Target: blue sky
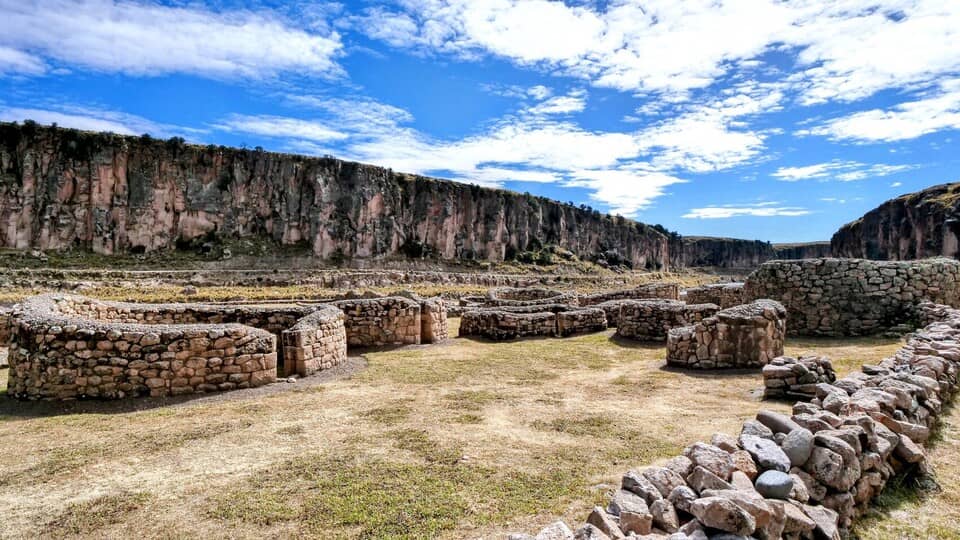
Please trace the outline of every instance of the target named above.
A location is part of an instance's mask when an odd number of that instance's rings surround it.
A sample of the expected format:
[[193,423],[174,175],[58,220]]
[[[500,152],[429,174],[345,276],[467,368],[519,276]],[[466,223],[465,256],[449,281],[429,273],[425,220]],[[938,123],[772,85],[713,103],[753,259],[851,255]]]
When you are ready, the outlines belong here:
[[341,157],[454,180],[535,193],[662,225],[686,235],[730,236],[783,242],[825,240],[841,225],[889,198],[960,177],[960,2],[941,0],[794,0],[587,0],[560,2],[541,0],[412,0],[337,2],[121,2],[110,0],[0,0],[0,118],[161,137],[182,136],[190,141]]

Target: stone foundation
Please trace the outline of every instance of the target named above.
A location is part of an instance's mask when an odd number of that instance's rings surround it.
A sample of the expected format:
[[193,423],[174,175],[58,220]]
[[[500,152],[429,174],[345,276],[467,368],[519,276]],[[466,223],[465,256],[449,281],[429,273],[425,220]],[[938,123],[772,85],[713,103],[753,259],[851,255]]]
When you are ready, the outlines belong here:
[[577,301],[576,294],[556,290],[540,288],[526,288],[501,287],[489,289],[483,305],[487,307],[502,306],[521,306],[555,304],[567,304],[576,305]]
[[817,386],[822,383],[832,383],[837,379],[832,364],[828,358],[811,356],[798,358],[782,356],[773,359],[769,364],[763,367],[762,372],[764,383],[764,398],[814,399],[817,395]]
[[[662,465],[627,472],[606,508],[596,506],[575,534],[562,521],[545,528],[536,538],[570,540],[574,538],[615,539],[652,533],[675,540],[715,537],[812,540],[836,540],[847,533],[854,521],[869,511],[871,503],[897,474],[922,473],[926,470],[924,446],[950,398],[956,393],[960,371],[960,311],[940,306],[921,306],[927,317],[943,316],[916,334],[893,356],[835,382],[817,384],[818,398],[794,404],[792,416],[764,410],[743,424],[739,437],[717,432],[708,442],[697,442]],[[513,540],[532,540],[530,535],[513,535]]]
[[697,287],[686,290],[686,302],[693,304],[713,304],[717,305],[722,309],[744,304],[744,283],[726,283],[724,284],[714,284]]
[[599,331],[606,329],[607,323],[604,311],[598,308],[580,308],[557,304],[558,305],[528,306],[487,308],[468,311],[462,314],[459,336],[479,336],[494,340],[507,340],[521,337],[542,336],[554,336],[563,337],[580,333]]
[[898,262],[827,258],[767,262],[749,276],[745,286],[745,299],[769,298],[782,303],[789,313],[791,335],[856,336],[890,332],[903,333],[918,326],[917,304],[926,301],[955,306],[960,305],[960,261],[942,258]]
[[674,366],[702,369],[762,367],[775,358],[782,355],[786,328],[786,309],[780,304],[770,300],[759,300],[752,303],[726,309],[693,325],[669,330],[667,341],[667,363]]
[[[43,295],[24,301],[16,315],[16,325],[10,345],[9,394],[20,399],[59,399],[96,398],[113,399],[139,395],[164,396],[252,387],[270,383],[276,379],[276,337],[268,331],[238,324],[167,324],[160,326],[150,324],[104,321],[70,314],[73,299],[57,295]],[[114,304],[119,314],[129,305]]]
[[669,330],[689,325],[715,315],[720,310],[715,304],[701,304],[693,305],[678,301],[666,300],[646,300],[644,301],[629,301],[621,303],[617,329],[617,335],[626,338],[642,341],[666,341]]
[[348,346],[375,347],[393,345],[420,344],[421,320],[420,305],[416,302],[404,297],[386,297],[382,298],[339,300],[330,304],[344,311],[347,342]]
[[579,298],[579,305],[584,306],[592,306],[610,301],[621,300],[631,300],[654,299],[676,300],[679,299],[679,285],[675,283],[651,283],[631,289],[625,289],[587,295],[581,295]]

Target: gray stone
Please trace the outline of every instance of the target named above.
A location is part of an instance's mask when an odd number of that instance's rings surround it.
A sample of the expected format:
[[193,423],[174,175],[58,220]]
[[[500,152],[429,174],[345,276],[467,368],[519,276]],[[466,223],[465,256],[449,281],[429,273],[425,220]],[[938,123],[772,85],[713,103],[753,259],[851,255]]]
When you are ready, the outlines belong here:
[[813,433],[805,429],[801,429],[792,431],[787,435],[781,447],[790,460],[791,465],[796,466],[801,466],[808,460],[814,445],[814,438]]
[[762,438],[771,439],[773,438],[773,431],[763,424],[755,420],[748,420],[743,423],[741,435],[747,434],[757,436]]
[[750,435],[742,435],[740,438],[740,444],[751,455],[761,471],[770,470],[777,470],[783,472],[789,471],[791,464],[791,460],[777,444],[773,441]]
[[794,484],[794,482],[790,475],[776,470],[768,470],[760,475],[757,479],[755,484],[755,488],[764,498],[781,499],[788,499]]
[[762,410],[757,413],[756,420],[765,426],[775,433],[788,433],[801,427],[790,418],[783,414],[767,410]]
[[621,488],[636,494],[644,499],[648,506],[664,497],[653,483],[640,473],[635,471],[628,471],[623,477],[621,483]]
[[558,521],[541,530],[537,535],[534,540],[574,540],[574,534],[564,522]]
[[746,511],[729,499],[721,497],[707,497],[695,500],[691,507],[691,513],[705,526],[727,532],[743,535],[748,535],[754,532],[756,525],[754,518]]
[[607,512],[614,516],[620,516],[622,512],[627,511],[639,514],[645,514],[649,513],[648,506],[642,497],[624,489],[619,489],[612,497],[607,507]]
[[592,525],[597,528],[601,532],[612,539],[616,540],[626,538],[621,530],[615,518],[609,514],[600,507],[595,507],[587,519],[587,524]]

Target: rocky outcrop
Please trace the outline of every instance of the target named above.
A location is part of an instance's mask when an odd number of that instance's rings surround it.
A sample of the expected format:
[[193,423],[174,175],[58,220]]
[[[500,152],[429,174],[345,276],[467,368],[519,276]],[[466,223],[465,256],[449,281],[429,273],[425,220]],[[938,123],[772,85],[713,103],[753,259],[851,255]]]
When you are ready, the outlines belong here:
[[831,256],[831,247],[830,242],[825,241],[823,242],[791,243],[783,244],[774,244],[774,249],[777,259],[784,259],[788,260],[795,259],[822,258]]
[[838,257],[851,257],[884,260],[906,260],[937,256],[958,257],[960,248],[960,182],[934,186],[922,191],[902,196],[884,203],[857,220],[842,227],[831,239],[832,255]]
[[630,264],[635,268],[663,269],[669,266],[669,237],[647,225],[534,196],[399,173],[384,168],[328,158],[316,158],[252,150],[184,144],[182,140],[160,141],[148,138],[4,123],[0,125],[0,247],[54,250],[76,247],[104,254],[165,250],[199,240],[260,237],[280,244],[308,246],[316,257],[331,260],[350,258],[373,259],[394,256],[500,260],[548,245],[563,247],[584,259]]
[[727,238],[701,237],[684,237],[682,243],[682,267],[712,267],[742,269],[752,269],[767,261],[777,257],[772,244],[758,240],[747,240]]

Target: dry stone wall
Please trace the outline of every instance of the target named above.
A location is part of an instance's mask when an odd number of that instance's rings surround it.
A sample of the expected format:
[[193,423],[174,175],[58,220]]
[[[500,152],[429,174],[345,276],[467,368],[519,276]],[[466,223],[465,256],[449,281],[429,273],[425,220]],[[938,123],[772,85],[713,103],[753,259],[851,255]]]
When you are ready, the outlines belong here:
[[774,359],[762,369],[762,373],[764,381],[764,398],[775,398],[811,399],[816,397],[818,385],[822,383],[833,383],[837,378],[830,359],[824,357],[810,356],[797,358],[782,356]]
[[385,297],[386,298],[340,300],[330,303],[344,312],[347,344],[351,346],[368,347],[375,347],[393,345],[420,344],[421,320],[420,305],[415,301],[401,297]]
[[677,300],[679,296],[680,289],[678,284],[674,283],[650,283],[631,289],[618,290],[579,296],[579,305],[584,306],[590,306],[616,300],[631,300],[654,299]]
[[165,396],[260,386],[276,380],[276,337],[268,331],[238,324],[170,324],[161,326],[123,322],[108,322],[69,314],[70,299],[57,295],[43,295],[26,300],[21,306],[16,316],[17,323],[10,346],[10,368],[8,386],[10,395],[23,399],[121,398],[140,395]]
[[474,309],[463,313],[459,331],[459,336],[479,336],[494,340],[506,340],[520,337],[543,336],[555,336],[564,337],[580,333],[592,332],[606,329],[607,322],[604,310],[597,308],[582,308],[559,304],[552,305],[508,306]]
[[639,301],[626,301],[621,304],[618,318],[617,335],[627,338],[642,341],[666,341],[669,330],[674,328],[683,327],[701,321],[706,318],[714,316],[719,310],[718,306],[711,304],[688,304],[683,302],[671,300],[644,300]]
[[693,304],[715,304],[722,309],[733,307],[744,303],[744,283],[727,283],[725,284],[714,284],[697,287],[686,290],[686,302]]
[[669,330],[667,340],[667,363],[674,366],[702,369],[762,367],[775,358],[782,355],[786,330],[786,310],[780,303],[769,300],[759,300],[752,303],[726,309],[693,325]]
[[341,364],[347,357],[347,339],[344,312],[333,306],[321,306],[318,310],[302,318],[290,328],[282,332],[281,337],[283,346],[285,365],[285,375],[297,374],[301,376],[308,376],[322,370],[329,369]]
[[766,262],[749,276],[745,286],[745,300],[766,298],[775,300],[786,306],[789,316],[791,334],[802,335],[847,336],[869,335],[890,331],[903,332],[916,327],[918,314],[916,304],[926,301],[955,306],[960,304],[960,261],[938,258],[915,261],[872,261],[860,259],[838,259],[829,258]]
[[577,296],[573,293],[541,288],[523,288],[502,287],[489,289],[483,305],[487,307],[500,306],[518,306],[560,304],[568,304],[577,305]]
[[[662,465],[627,472],[606,507],[595,507],[576,533],[561,521],[541,530],[536,539],[564,540],[583,539],[606,540],[653,533],[674,540],[734,538],[817,540],[839,540],[897,475],[923,474],[927,469],[924,448],[946,405],[956,393],[960,371],[960,310],[927,304],[919,308],[924,319],[934,321],[912,336],[895,355],[835,382],[817,384],[817,398],[795,404],[791,416],[763,410],[753,419],[745,422],[738,437],[717,432],[709,442],[696,442]],[[532,535],[513,535],[511,540],[533,540]]]

